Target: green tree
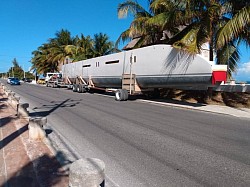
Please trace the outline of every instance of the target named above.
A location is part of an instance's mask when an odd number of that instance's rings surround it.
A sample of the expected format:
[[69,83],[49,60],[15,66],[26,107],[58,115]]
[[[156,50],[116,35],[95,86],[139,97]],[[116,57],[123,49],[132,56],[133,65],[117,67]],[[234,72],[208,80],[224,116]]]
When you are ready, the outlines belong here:
[[[138,38],[138,41],[135,47],[139,47],[156,43],[158,42],[162,34],[162,31],[158,25],[153,22],[150,22],[150,20],[155,15],[151,12],[153,11],[148,11],[141,6],[141,5],[137,3],[137,1],[128,0],[123,3],[118,4],[118,17],[120,18],[124,18],[128,16],[128,14],[132,14],[134,17],[134,19],[130,25],[128,29],[121,33],[115,44],[116,48],[121,41],[123,42],[128,41],[135,38]],[[149,3],[151,2],[150,0]]]
[[48,72],[54,72],[58,71],[59,66],[63,64],[66,58],[69,58],[69,54],[67,52],[66,48],[68,45],[72,45],[74,40],[71,36],[69,31],[65,30],[62,29],[61,31],[57,32],[56,31],[55,38],[53,38],[48,40],[48,43],[46,43],[39,47],[38,48],[37,50],[32,52],[33,56],[32,60],[31,61],[33,65],[32,64],[32,69],[36,69],[37,74],[45,74]]
[[13,65],[8,71],[9,76],[14,77],[16,77],[20,79],[23,78],[24,73],[23,70],[19,64],[16,58],[14,58],[12,62]]
[[66,47],[69,45],[73,45],[74,38],[72,37],[69,31],[62,29],[62,30],[58,32],[55,35],[57,36],[54,38],[49,40],[49,51],[48,60],[53,64],[54,70],[52,71],[58,71],[59,64],[60,65],[61,65],[65,62],[66,58],[69,58],[70,56],[67,52]]
[[32,70],[35,70],[38,74],[42,74],[44,75],[48,72],[54,72],[56,69],[56,65],[58,64],[53,63],[49,57],[50,57],[50,44],[43,44],[42,46],[38,47],[38,49],[37,50],[32,52],[33,58],[31,60],[32,66]]
[[237,71],[237,66],[240,59],[240,55],[239,46],[243,44],[250,47],[250,2],[245,0],[228,0],[227,3],[228,7],[225,12],[227,17],[226,17],[225,21],[221,23],[215,37],[215,47],[218,55],[217,59],[217,63],[222,64],[228,64],[228,73],[230,77],[233,72]]
[[78,61],[88,59],[93,57],[94,55],[93,40],[90,36],[86,36],[86,38],[82,33],[79,38],[79,36],[76,36],[74,39],[73,45],[67,45],[65,48],[66,51],[69,55],[73,61]]
[[93,41],[94,57],[102,56],[105,55],[109,54],[113,52],[114,48],[113,46],[114,46],[113,42],[110,41],[108,36],[107,34],[99,33],[100,34],[95,34],[94,37]]
[[250,1],[242,0],[229,0],[228,2],[230,5],[230,10],[228,14],[231,18],[232,19],[229,18],[228,20],[220,29],[217,36],[216,46],[220,49],[228,43],[235,40],[235,39],[239,39],[243,41],[250,47]]
[[48,42],[38,47],[38,49],[32,52],[33,57],[31,61],[32,63],[32,69],[35,70],[38,74],[42,74],[44,75],[48,72],[55,72],[59,70],[61,65],[65,63],[69,59],[72,61],[77,61],[104,55],[114,52],[113,43],[109,39],[109,37],[105,34],[100,33],[94,35],[94,40],[89,36],[85,37],[82,33],[79,38],[79,36],[71,37],[70,32],[62,29],[61,31],[55,33],[55,38],[48,39]]
[[[118,41],[127,39],[128,38],[132,39],[139,35],[140,39],[136,47],[160,43],[165,43],[170,44],[174,47],[185,51],[191,54],[201,53],[200,52],[204,43],[209,43],[210,49],[210,60],[214,59],[214,53],[216,53],[216,62],[219,64],[225,64],[229,65],[229,77],[233,71],[235,71],[240,58],[239,51],[239,39],[249,44],[249,2],[245,0],[205,0],[201,1],[195,0],[178,0],[174,1],[170,0],[153,0],[149,1],[149,11],[145,11],[136,1],[128,0],[118,6],[118,15],[121,17],[127,16],[129,12],[133,14],[134,18],[128,30],[124,31],[118,39]],[[159,40],[159,34],[163,32],[166,33],[164,39],[165,40]],[[144,40],[147,36],[151,40]]]

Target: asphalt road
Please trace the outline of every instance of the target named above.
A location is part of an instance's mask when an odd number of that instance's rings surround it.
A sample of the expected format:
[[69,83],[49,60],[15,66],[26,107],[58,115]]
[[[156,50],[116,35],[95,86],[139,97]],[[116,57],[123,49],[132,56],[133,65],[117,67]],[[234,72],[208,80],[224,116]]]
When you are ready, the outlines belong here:
[[24,100],[30,103],[30,107],[31,115],[38,115],[47,116],[50,124],[81,157],[88,157],[99,158],[105,162],[106,166],[106,173],[110,184],[123,187],[148,187],[187,186],[250,186],[250,121],[234,117],[162,106],[141,102],[138,100],[122,102],[117,102],[113,97],[109,97],[102,95],[85,93],[81,94],[64,89],[56,89],[27,84],[23,84],[20,86],[12,86],[11,89],[23,97]]

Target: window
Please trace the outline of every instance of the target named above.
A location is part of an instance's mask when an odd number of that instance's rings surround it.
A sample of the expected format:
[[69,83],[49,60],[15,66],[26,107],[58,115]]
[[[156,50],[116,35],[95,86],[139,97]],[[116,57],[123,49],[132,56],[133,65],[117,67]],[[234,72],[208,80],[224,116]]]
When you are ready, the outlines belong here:
[[92,65],[88,64],[86,65],[81,66],[84,68],[86,67],[90,67]]
[[104,63],[106,64],[112,64],[119,63],[119,60],[115,60],[113,61],[108,61]]

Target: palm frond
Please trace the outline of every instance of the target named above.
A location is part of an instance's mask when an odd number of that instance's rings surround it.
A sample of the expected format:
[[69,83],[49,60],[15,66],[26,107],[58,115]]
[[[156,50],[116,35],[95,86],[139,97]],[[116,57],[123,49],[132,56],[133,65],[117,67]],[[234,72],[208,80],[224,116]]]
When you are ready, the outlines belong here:
[[191,54],[195,54],[199,53],[199,49],[197,43],[197,35],[199,31],[199,30],[198,26],[197,28],[193,28],[186,33],[180,40],[173,43],[173,47],[177,49],[183,50]]
[[[237,71],[237,67],[240,60],[240,54],[238,46],[240,44],[236,42],[230,42],[222,48],[217,51],[217,64],[223,64],[228,66],[228,78],[231,78],[233,73]],[[234,44],[235,43],[237,44]]]
[[126,18],[128,15],[130,13],[135,16],[136,14],[141,12],[142,14],[142,11],[145,15],[149,14],[144,8],[135,1],[129,0],[127,0],[127,1],[118,5],[118,18]]
[[121,34],[118,38],[115,43],[115,48],[118,48],[118,45],[122,43],[123,41],[123,43],[127,41],[131,41],[132,38],[129,37],[130,29],[128,29],[123,32]]
[[227,43],[240,35],[240,33],[244,31],[250,24],[250,6],[247,6],[243,8],[236,14],[235,14],[233,18],[227,22],[227,24],[218,32],[218,36],[216,42],[217,49],[218,48],[222,48]]

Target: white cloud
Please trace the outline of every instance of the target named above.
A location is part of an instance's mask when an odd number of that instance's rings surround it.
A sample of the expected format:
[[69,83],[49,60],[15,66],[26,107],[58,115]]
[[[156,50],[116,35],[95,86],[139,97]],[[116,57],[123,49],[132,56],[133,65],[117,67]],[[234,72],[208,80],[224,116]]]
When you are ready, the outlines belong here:
[[241,73],[245,74],[249,74],[250,76],[250,62],[245,63],[241,64],[241,65],[238,70],[238,74]]
[[246,62],[248,63],[243,63],[239,65],[239,67],[235,76],[236,80],[249,81],[250,81],[250,62]]

